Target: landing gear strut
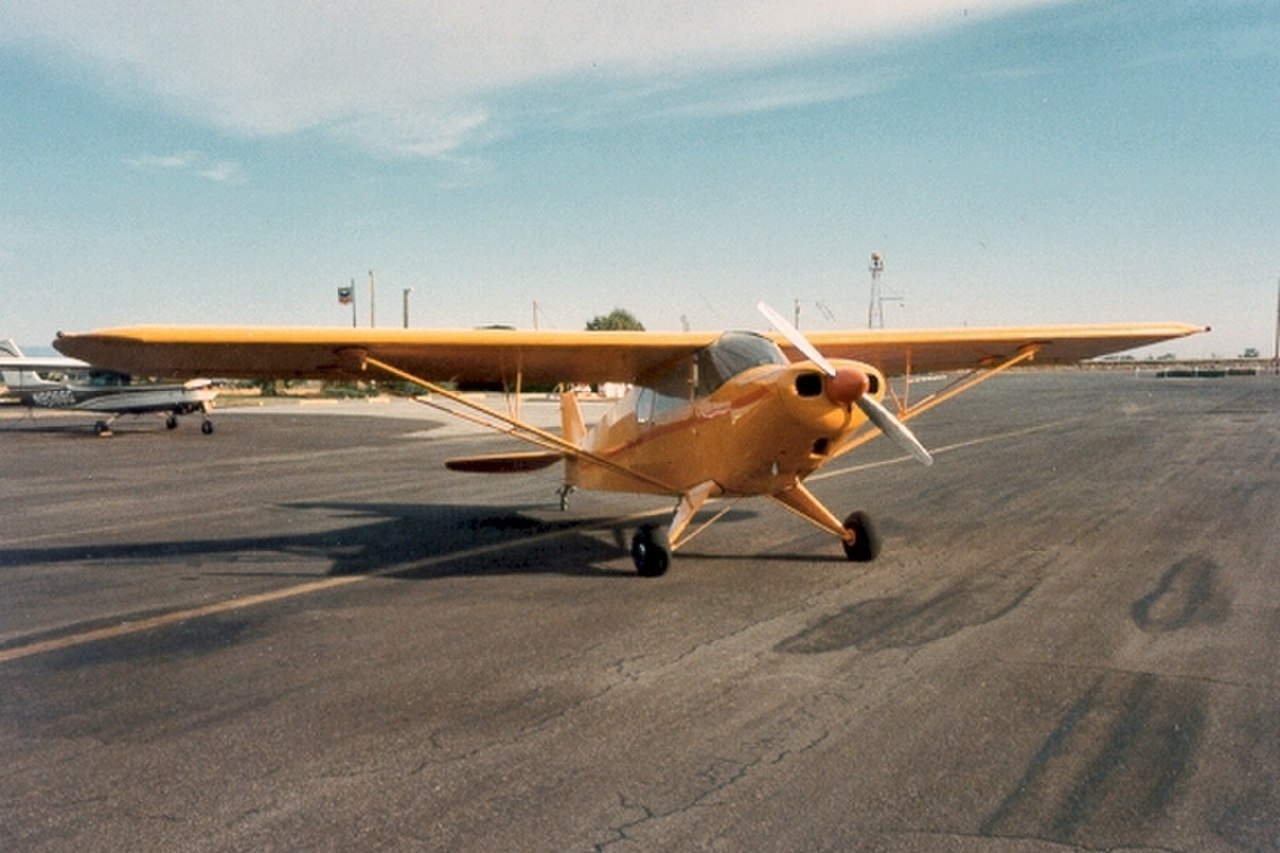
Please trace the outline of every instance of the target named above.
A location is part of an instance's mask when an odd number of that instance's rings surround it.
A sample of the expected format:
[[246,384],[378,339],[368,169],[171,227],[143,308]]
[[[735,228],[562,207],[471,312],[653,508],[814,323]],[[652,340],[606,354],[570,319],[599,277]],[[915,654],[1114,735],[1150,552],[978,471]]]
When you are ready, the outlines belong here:
[[657,577],[665,574],[670,565],[671,551],[666,529],[660,526],[644,525],[638,529],[632,540],[631,552],[638,574],[643,577]]
[[844,528],[853,533],[853,541],[844,541],[843,545],[846,556],[849,560],[859,562],[868,562],[873,560],[879,555],[881,544],[880,538],[869,516],[864,511],[855,511],[848,516],[844,522]]

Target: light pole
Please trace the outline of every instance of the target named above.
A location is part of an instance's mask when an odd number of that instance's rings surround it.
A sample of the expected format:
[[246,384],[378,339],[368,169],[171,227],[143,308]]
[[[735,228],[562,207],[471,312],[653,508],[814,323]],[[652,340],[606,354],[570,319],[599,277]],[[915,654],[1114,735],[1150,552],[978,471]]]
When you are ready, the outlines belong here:
[[1277,292],[1277,309],[1276,326],[1273,350],[1273,364],[1276,374],[1280,376],[1280,281],[1278,281]]

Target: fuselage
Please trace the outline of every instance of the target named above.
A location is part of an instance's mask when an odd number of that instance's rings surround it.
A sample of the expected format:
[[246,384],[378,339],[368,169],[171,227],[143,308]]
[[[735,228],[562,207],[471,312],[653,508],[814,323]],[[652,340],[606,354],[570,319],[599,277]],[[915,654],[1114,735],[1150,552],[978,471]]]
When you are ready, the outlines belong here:
[[187,414],[203,410],[218,394],[208,381],[196,380],[182,384],[150,385],[133,385],[127,376],[107,371],[95,371],[87,382],[49,381],[33,373],[25,373],[9,383],[9,389],[23,405],[36,408],[69,409],[115,414],[138,414],[160,411]]
[[[801,480],[829,461],[834,450],[867,422],[858,407],[832,399],[827,390],[830,380],[808,362],[789,363],[775,344],[759,336],[734,332],[692,357],[683,359],[640,381],[586,436],[583,449],[650,477],[654,484],[646,484],[587,461],[569,461],[569,484],[590,489],[682,494],[704,483],[715,482],[717,493],[737,495],[774,494]],[[864,372],[870,379],[869,394],[879,398],[885,385],[879,373],[866,364],[838,360],[835,366]]]

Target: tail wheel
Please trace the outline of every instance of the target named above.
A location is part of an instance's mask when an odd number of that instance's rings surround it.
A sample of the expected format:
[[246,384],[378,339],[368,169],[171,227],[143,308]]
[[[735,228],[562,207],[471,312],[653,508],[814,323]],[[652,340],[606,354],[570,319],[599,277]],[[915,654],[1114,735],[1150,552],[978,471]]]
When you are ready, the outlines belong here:
[[201,426],[201,430],[204,435],[209,435],[213,433],[214,429],[213,422],[209,420],[204,420]]
[[645,525],[638,529],[632,540],[631,554],[639,575],[643,577],[657,577],[665,574],[670,565],[671,552],[665,528],[651,525]]
[[844,528],[853,533],[853,542],[844,542],[845,554],[849,560],[860,562],[869,562],[875,559],[880,554],[881,542],[878,533],[869,516],[865,512],[855,511],[848,516],[844,522]]

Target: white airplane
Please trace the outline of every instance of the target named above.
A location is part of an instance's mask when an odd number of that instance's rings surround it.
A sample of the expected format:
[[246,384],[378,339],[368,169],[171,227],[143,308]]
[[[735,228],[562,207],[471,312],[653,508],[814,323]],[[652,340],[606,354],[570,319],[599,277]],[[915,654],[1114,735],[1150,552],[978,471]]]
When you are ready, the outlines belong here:
[[[13,340],[0,341],[0,382],[25,406],[32,408],[64,409],[97,413],[108,416],[95,422],[95,432],[100,435],[111,435],[111,423],[124,414],[166,413],[166,427],[176,429],[178,416],[199,412],[203,414],[201,429],[205,435],[213,433],[213,423],[208,416],[217,393],[209,379],[193,379],[180,384],[132,384],[130,375],[95,368],[89,363],[75,358],[25,356]],[[55,380],[47,378],[42,374],[55,374],[78,378]]]

